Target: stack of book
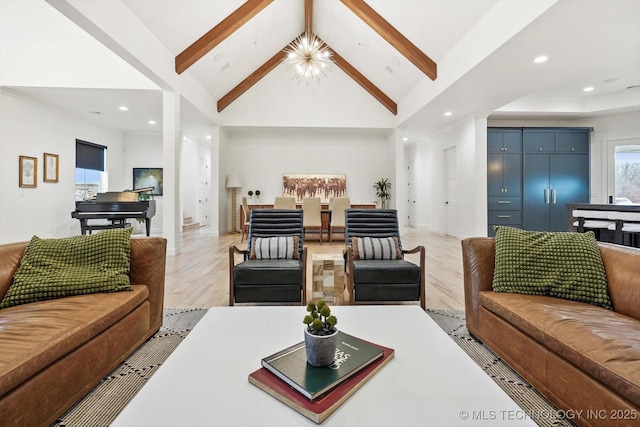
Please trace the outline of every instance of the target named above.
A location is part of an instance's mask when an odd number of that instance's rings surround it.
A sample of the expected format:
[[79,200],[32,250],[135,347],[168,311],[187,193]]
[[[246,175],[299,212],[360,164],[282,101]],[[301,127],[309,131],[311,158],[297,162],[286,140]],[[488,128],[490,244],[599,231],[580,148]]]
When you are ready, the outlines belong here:
[[307,363],[304,341],[262,359],[262,367],[248,376],[250,382],[303,415],[317,423],[321,423],[328,417],[358,389],[394,356],[394,350],[354,337],[339,330],[335,362],[328,367],[313,367]]

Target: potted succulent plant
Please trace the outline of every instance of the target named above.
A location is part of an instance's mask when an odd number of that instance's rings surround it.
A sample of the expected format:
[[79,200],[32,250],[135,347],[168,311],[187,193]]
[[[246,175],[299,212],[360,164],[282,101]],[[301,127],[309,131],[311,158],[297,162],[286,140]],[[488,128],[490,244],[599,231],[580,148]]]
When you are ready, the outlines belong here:
[[303,322],[307,326],[304,331],[307,361],[310,365],[318,367],[325,367],[330,365],[334,362],[337,340],[338,331],[336,327],[337,321],[336,316],[332,315],[330,307],[324,300],[320,300],[317,305],[312,302],[308,304],[307,309],[308,314],[304,317]]

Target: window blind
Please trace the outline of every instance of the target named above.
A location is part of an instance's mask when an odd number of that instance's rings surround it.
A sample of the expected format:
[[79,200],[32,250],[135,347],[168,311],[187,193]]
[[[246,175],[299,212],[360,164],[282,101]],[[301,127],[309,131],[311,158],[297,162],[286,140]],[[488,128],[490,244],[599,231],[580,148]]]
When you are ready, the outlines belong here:
[[105,171],[105,154],[107,147],[97,144],[76,139],[76,167],[79,168],[96,170],[101,171]]

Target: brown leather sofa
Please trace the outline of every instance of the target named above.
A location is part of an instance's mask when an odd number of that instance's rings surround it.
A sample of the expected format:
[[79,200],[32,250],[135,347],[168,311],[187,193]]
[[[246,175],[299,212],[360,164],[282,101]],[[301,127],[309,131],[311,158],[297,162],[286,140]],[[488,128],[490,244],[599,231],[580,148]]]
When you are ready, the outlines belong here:
[[552,297],[492,292],[495,257],[494,238],[479,237],[462,240],[466,321],[468,331],[490,348],[578,425],[593,426],[617,426],[640,425],[640,250],[606,243],[599,243],[614,311],[587,304]]
[[[146,340],[159,330],[162,324],[166,254],[166,240],[162,238],[136,238],[131,240],[131,262],[130,279],[134,291],[89,294],[20,305],[0,310],[0,426],[49,426],[52,422],[86,394]],[[28,243],[0,244],[0,300],[4,297]]]

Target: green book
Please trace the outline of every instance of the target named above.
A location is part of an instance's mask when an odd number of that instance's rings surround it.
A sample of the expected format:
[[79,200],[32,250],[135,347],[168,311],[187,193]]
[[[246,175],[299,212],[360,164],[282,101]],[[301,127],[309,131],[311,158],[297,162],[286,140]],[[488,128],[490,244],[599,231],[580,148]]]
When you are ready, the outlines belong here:
[[327,367],[315,367],[308,364],[306,358],[305,344],[302,342],[262,359],[262,366],[280,378],[309,399],[313,400],[342,382],[379,358],[383,356],[383,348],[374,344],[339,331],[336,349],[336,356],[333,364]]

